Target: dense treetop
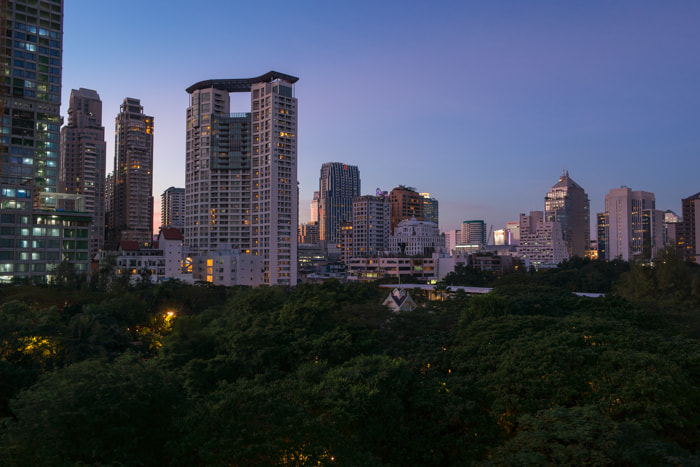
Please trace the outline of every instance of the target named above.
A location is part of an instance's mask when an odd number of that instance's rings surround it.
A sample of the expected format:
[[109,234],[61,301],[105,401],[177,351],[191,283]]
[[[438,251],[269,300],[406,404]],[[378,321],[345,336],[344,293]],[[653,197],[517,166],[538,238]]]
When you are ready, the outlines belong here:
[[[496,464],[632,465],[655,464],[687,465],[700,463],[700,269],[668,255],[651,267],[573,259],[555,270],[539,273],[516,273],[497,278],[462,269],[447,277],[445,283],[494,287],[490,294],[471,297],[459,293],[434,302],[415,295],[419,309],[396,315],[380,304],[390,291],[373,284],[343,284],[334,281],[294,287],[225,288],[172,282],[134,285],[98,277],[88,285],[70,276],[52,287],[0,286],[0,465],[435,465]],[[602,298],[577,297],[570,292],[606,292]]]

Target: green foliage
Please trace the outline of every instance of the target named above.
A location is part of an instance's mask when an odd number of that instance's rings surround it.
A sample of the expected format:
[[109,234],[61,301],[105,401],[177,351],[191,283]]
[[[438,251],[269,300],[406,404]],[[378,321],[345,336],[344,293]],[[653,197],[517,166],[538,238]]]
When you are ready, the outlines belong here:
[[165,462],[165,453],[162,449],[169,437],[171,419],[180,397],[173,379],[154,365],[142,361],[133,355],[126,354],[110,364],[102,360],[87,360],[46,375],[35,385],[20,394],[11,404],[16,421],[6,419],[0,447],[0,457],[12,465],[72,465],[76,463],[95,464],[154,465]]
[[[0,287],[0,418],[0,459],[12,459],[10,465],[407,465],[528,464],[603,465],[696,464],[700,438],[700,356],[697,268],[670,258],[652,267],[574,259],[553,271],[509,274],[493,282],[494,292],[472,297],[460,293],[398,315],[380,304],[389,292],[372,284],[342,284],[336,281],[294,287],[227,288],[170,283],[82,288],[13,286]],[[602,298],[577,297],[570,292],[585,287],[616,291]]]

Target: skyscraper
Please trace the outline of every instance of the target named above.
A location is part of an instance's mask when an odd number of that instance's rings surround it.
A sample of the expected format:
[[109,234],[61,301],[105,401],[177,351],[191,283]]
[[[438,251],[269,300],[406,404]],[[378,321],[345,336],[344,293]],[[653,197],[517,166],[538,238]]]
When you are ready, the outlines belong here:
[[[88,227],[91,217],[84,213],[84,204],[78,196],[58,193],[60,105],[62,54],[63,2],[59,0],[34,2],[28,7],[25,2],[2,2],[0,10],[0,23],[5,41],[0,53],[5,78],[2,82],[0,149],[0,282],[8,282],[16,278],[26,278],[38,283],[50,280],[51,272],[61,261],[70,261],[78,272],[88,272]],[[74,211],[57,211],[60,198],[72,201]]]
[[[92,217],[89,239],[90,257],[93,258],[104,247],[105,227],[105,184],[106,146],[104,130],[102,123],[102,103],[97,91],[81,88],[71,90],[68,112],[68,124],[61,129],[60,173],[59,178],[59,192],[83,195],[85,209]],[[69,204],[66,200],[65,205]]]
[[[294,96],[294,85],[299,78],[272,71],[256,78],[207,80],[189,86],[190,104],[187,110],[187,131],[185,209],[185,240],[190,249],[204,254],[225,247],[234,248],[245,254],[259,256],[262,263],[262,283],[269,284],[295,285],[297,281],[297,248],[296,233],[298,220],[297,165],[297,100]],[[251,112],[229,114],[231,92],[248,92],[251,97]]]
[[120,241],[136,241],[143,245],[152,241],[153,231],[153,196],[152,192],[153,182],[153,143],[154,117],[145,115],[139,99],[125,98],[120,107],[120,111],[115,120],[115,151],[112,198],[110,203],[109,224],[107,235],[107,242],[111,248],[116,248]]
[[170,187],[163,192],[161,196],[161,228],[169,227],[184,230],[185,214],[185,189],[183,188]]
[[545,196],[545,222],[560,222],[569,257],[576,256],[584,258],[590,242],[590,205],[588,197],[583,188],[581,187],[569,177],[568,171],[564,171],[559,180]]
[[[598,240],[599,258],[608,260],[619,258],[626,261],[637,260],[648,261],[654,258],[663,247],[663,226],[664,212],[655,209],[655,198],[653,193],[641,191],[633,191],[626,187],[611,189],[605,197],[605,212],[598,214]],[[599,254],[604,251],[604,258]]]
[[340,162],[331,162],[322,164],[320,175],[319,188],[319,231],[322,248],[332,251],[336,246],[340,238],[341,223],[352,221],[352,204],[355,197],[359,196],[361,187],[359,170],[357,166],[348,165]]
[[423,199],[423,217],[425,221],[432,222],[439,226],[439,201],[435,198],[431,198],[430,193],[420,193],[420,195]]

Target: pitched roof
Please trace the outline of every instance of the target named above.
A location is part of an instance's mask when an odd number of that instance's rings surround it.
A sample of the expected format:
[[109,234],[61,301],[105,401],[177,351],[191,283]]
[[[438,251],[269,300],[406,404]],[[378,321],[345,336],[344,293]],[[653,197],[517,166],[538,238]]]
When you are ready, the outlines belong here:
[[119,248],[123,251],[140,251],[140,247],[139,242],[135,241],[131,241],[123,240],[125,241],[120,241],[119,246]]
[[173,228],[166,228],[161,230],[160,234],[167,240],[184,240],[183,234],[182,233],[179,229]]

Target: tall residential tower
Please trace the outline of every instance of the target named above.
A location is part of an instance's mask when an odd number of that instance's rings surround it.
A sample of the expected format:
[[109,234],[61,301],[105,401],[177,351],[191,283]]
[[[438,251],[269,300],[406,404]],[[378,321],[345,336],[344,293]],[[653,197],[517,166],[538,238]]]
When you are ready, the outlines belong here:
[[153,117],[145,115],[140,99],[126,98],[120,106],[120,111],[115,120],[115,154],[110,209],[107,233],[107,242],[111,248],[117,247],[120,241],[136,241],[142,245],[152,241],[153,233],[153,143],[154,121]]
[[[297,245],[298,203],[297,180],[297,100],[294,96],[294,85],[299,78],[272,71],[255,78],[208,80],[189,86],[190,103],[187,112],[185,211],[185,240],[191,251],[204,255],[222,248],[234,248],[242,253],[258,256],[262,265],[261,282],[265,284],[297,285]],[[251,112],[230,114],[230,97],[231,92],[250,92]]]
[[80,88],[71,90],[68,112],[68,124],[61,129],[61,144],[59,186],[60,192],[82,195],[84,199],[86,212],[92,215],[92,220],[89,237],[90,257],[94,258],[97,253],[103,249],[105,236],[105,184],[106,146],[104,128],[102,124],[102,103],[97,92],[93,90]]

